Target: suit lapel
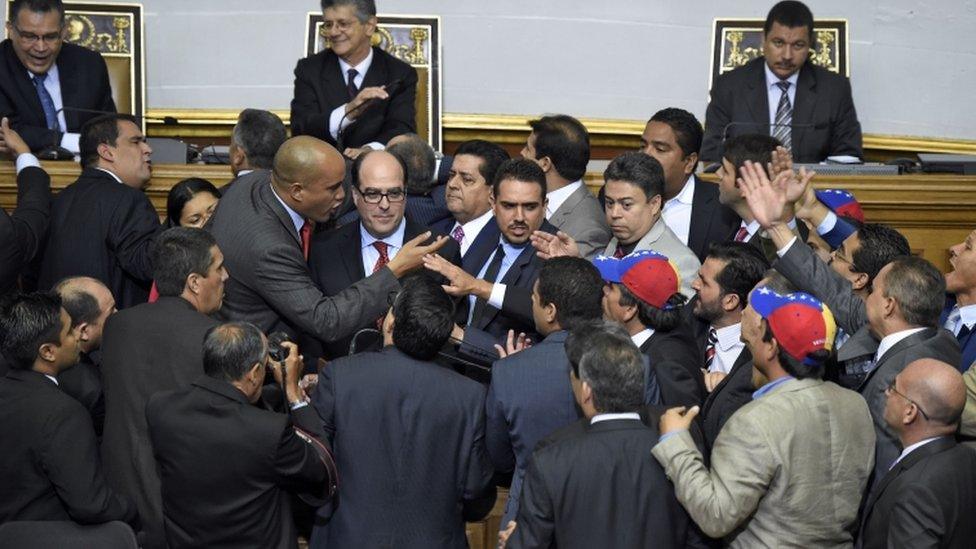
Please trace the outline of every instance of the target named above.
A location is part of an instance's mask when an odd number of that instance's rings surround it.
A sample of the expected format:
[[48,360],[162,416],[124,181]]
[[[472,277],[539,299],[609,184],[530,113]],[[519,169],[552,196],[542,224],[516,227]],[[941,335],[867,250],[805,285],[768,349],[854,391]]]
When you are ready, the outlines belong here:
[[344,228],[343,238],[339,241],[339,254],[344,265],[348,277],[351,284],[364,279],[366,275],[363,264],[362,257],[362,242],[360,230],[361,222],[347,224]]
[[750,90],[746,95],[746,101],[752,120],[756,121],[758,127],[741,129],[730,135],[753,133],[768,134],[769,113],[768,96],[765,75],[765,60],[762,56],[753,61],[751,77],[748,86]]
[[657,220],[648,232],[638,242],[633,251],[639,251],[653,249],[653,246],[660,238],[664,234],[665,224],[662,217]]
[[576,207],[582,202],[585,197],[585,193],[590,191],[584,186],[570,194],[567,198],[552,215],[548,221],[558,228],[568,221]]
[[[529,244],[522,251],[499,282],[509,286],[515,285],[521,276],[522,272],[535,256],[535,249]],[[495,319],[500,310],[493,307],[486,307],[479,324],[482,329]]]
[[928,328],[906,337],[888,349],[867,375],[858,387],[858,392],[862,391],[867,384],[882,367],[887,362],[894,356],[908,348],[917,344],[926,339],[932,337],[934,329]]
[[343,104],[349,101],[348,93],[346,85],[346,75],[341,72],[338,56],[330,50],[323,58],[321,72],[323,84],[323,91],[326,96],[326,101],[322,104]]
[[272,182],[263,180],[254,183],[257,185],[258,199],[264,202],[268,208],[272,211],[291,237],[293,238],[297,245],[301,248],[301,239],[290,216],[274,194],[271,188]]
[[694,175],[694,188],[687,246],[697,252],[700,240],[708,236],[714,216],[707,214],[713,210],[714,195],[708,192],[702,187],[711,183],[701,181]]
[[[77,64],[67,63],[61,63],[64,56],[63,49],[57,61],[61,94],[62,98],[62,107],[70,108],[79,104],[77,100],[77,94],[83,90],[80,87],[72,84],[78,80],[77,69]],[[82,113],[70,110],[65,110],[64,115],[67,128],[79,128],[78,121]]]
[[480,270],[484,265],[488,257],[497,246],[499,241],[500,233],[496,220],[492,217],[475,238],[471,245],[462,259],[462,267],[465,271],[473,276],[477,276]]
[[[387,69],[385,59],[380,56],[377,49],[373,47],[373,57],[369,68],[364,76],[360,89],[375,86],[380,86],[388,83]],[[378,116],[383,109],[380,105],[374,105],[365,111],[351,124],[346,131],[349,136],[346,141],[359,141],[351,137],[359,131],[367,121],[373,119]]]
[[[800,71],[798,77],[793,112],[791,119],[791,124],[810,124],[814,123],[813,114],[817,102],[816,85],[816,78],[812,67],[808,62]],[[792,150],[796,151],[801,149],[804,138],[814,128],[794,128],[792,132]]]
[[874,506],[887,488],[900,474],[910,469],[919,462],[928,457],[950,449],[957,444],[952,437],[942,437],[930,442],[916,449],[903,459],[893,466],[871,492],[865,505],[862,524],[866,524]]
[[29,102],[29,112],[18,112],[18,117],[22,122],[46,127],[46,120],[43,114],[43,108],[37,95],[37,91],[28,75],[28,71],[18,60],[9,41],[4,48],[5,60],[8,66],[9,71],[13,76],[17,86],[18,90],[28,104]]
[[738,372],[747,365],[751,363],[751,354],[747,348],[743,348],[732,367],[727,374],[713,390],[712,392],[708,394],[702,407],[702,417],[706,416],[709,409],[717,396],[730,382]]

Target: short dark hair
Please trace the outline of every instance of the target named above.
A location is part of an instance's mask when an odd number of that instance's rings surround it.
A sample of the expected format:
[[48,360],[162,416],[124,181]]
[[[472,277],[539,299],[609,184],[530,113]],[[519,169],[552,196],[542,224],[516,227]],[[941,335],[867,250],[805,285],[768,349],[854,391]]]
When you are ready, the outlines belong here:
[[[369,155],[377,153],[379,151],[369,150],[358,155],[352,163],[350,170],[351,186],[357,189],[360,189],[361,172],[362,166]],[[392,155],[399,165],[403,176],[404,189],[405,187],[405,180],[407,172],[407,168],[402,159],[396,155]]]
[[185,287],[187,278],[192,272],[205,276],[214,260],[211,250],[216,244],[214,237],[206,230],[188,227],[173,227],[161,233],[156,242],[152,253],[153,273],[159,295],[173,297],[181,295]]
[[720,273],[715,277],[723,295],[732,294],[738,296],[741,307],[745,307],[748,302],[748,297],[753,288],[763,279],[765,272],[771,267],[765,255],[756,247],[744,242],[727,241],[714,243],[710,246],[707,257],[722,261],[725,265]]
[[357,19],[364,23],[371,17],[377,14],[376,8],[374,0],[321,0],[321,7],[323,11],[329,8],[351,5],[355,7]]
[[436,160],[434,152],[428,143],[416,134],[406,134],[403,139],[386,148],[388,152],[396,156],[405,167],[405,181],[406,193],[417,195],[427,195],[436,185],[434,178],[434,171]]
[[882,268],[896,258],[911,255],[911,249],[905,236],[890,226],[876,223],[863,223],[857,231],[859,246],[850,259],[853,272],[864,272],[869,278],[869,284],[875,278]]
[[499,191],[501,182],[505,180],[516,180],[521,182],[537,184],[540,188],[541,196],[541,200],[545,199],[547,191],[544,171],[533,161],[521,158],[513,158],[502,163],[497,170],[494,178],[492,182],[492,194],[497,198]]
[[569,181],[581,180],[585,174],[590,155],[590,145],[588,132],[580,121],[570,116],[561,114],[546,116],[528,122],[535,137],[535,145],[536,159],[549,157],[558,174]]
[[232,141],[243,150],[251,167],[258,169],[272,169],[275,153],[287,139],[287,131],[281,119],[273,113],[265,110],[248,108],[241,111],[232,132]]
[[632,341],[631,337],[620,323],[603,318],[599,318],[579,323],[574,329],[569,331],[564,344],[564,349],[573,372],[579,377],[579,363],[583,355],[590,348],[589,341],[594,335],[604,333],[612,335],[626,341]]
[[763,27],[763,32],[768,34],[774,22],[789,28],[806,27],[808,31],[810,44],[813,45],[814,39],[814,18],[810,9],[802,2],[790,0],[787,0],[776,3],[769,11]]
[[633,151],[621,154],[612,160],[604,172],[604,182],[615,181],[622,181],[627,182],[639,188],[648,200],[657,195],[663,195],[664,190],[665,178],[662,166],[655,158],[640,152]]
[[781,273],[774,268],[770,268],[765,273],[763,277],[764,281],[763,286],[781,295],[787,295],[799,291],[799,289]]
[[776,138],[762,134],[746,134],[728,138],[724,144],[723,158],[731,163],[737,171],[742,168],[747,160],[760,164],[764,169],[771,160],[772,154],[781,144]]
[[891,267],[886,277],[884,287],[884,296],[893,298],[899,305],[904,320],[912,326],[925,327],[937,327],[945,301],[945,281],[941,272],[931,263],[923,258],[915,256],[905,256],[896,258],[890,263]]
[[204,371],[207,376],[230,382],[239,381],[257,363],[264,361],[268,351],[262,332],[253,324],[246,322],[229,322],[214,326],[207,330],[203,344],[203,355]]
[[617,413],[636,412],[642,407],[644,400],[644,368],[643,355],[630,338],[623,338],[611,332],[598,332],[587,339],[587,347],[573,372],[576,376],[591,387],[594,408],[600,413]]
[[60,296],[53,292],[22,293],[15,292],[0,299],[0,350],[12,368],[30,370],[37,358],[40,346],[49,343],[58,344],[63,327],[60,315],[62,304]]
[[587,260],[576,257],[555,257],[544,262],[538,277],[538,294],[542,305],[554,304],[556,308],[556,319],[563,330],[571,330],[580,323],[600,318],[602,314],[602,296],[603,280],[597,268]]
[[193,199],[195,195],[201,192],[208,193],[218,199],[221,197],[220,191],[208,180],[196,177],[190,177],[179,182],[170,189],[167,198],[167,222],[171,228],[180,226],[180,219],[186,203]]
[[63,4],[61,0],[12,0],[9,11],[10,23],[15,26],[19,13],[22,8],[26,8],[30,11],[36,13],[45,13],[51,11],[56,11],[59,15],[60,23],[63,27],[65,20],[65,12]]
[[687,157],[693,153],[699,153],[703,139],[704,131],[700,122],[693,114],[685,110],[671,107],[660,110],[651,117],[649,122],[658,122],[668,125],[674,133],[678,144],[682,150],[683,156]]
[[463,142],[459,145],[454,154],[455,158],[460,155],[468,155],[480,158],[479,173],[485,180],[487,185],[492,185],[499,167],[510,158],[508,152],[502,147],[496,144],[483,140],[477,139]]
[[[824,364],[830,356],[830,351],[823,349],[818,350],[811,353],[803,360],[798,360],[787,353],[780,344],[778,347],[778,360],[781,366],[786,373],[797,379],[801,379],[812,378],[819,379],[823,378],[824,372]],[[762,341],[769,342],[775,337],[767,321],[762,319],[763,331]]]
[[454,304],[441,285],[428,276],[419,273],[406,277],[402,282],[402,289],[397,295],[392,306],[394,321],[392,337],[394,345],[405,354],[416,359],[425,361],[433,359],[447,342],[454,326]]
[[68,313],[71,318],[71,325],[72,329],[83,323],[91,324],[97,320],[101,313],[97,299],[90,293],[72,284],[77,278],[66,278],[57,283],[54,287],[54,291],[61,297],[61,305]]
[[79,143],[80,164],[84,168],[95,166],[99,160],[98,147],[102,144],[108,144],[112,146],[117,146],[117,140],[119,136],[119,122],[127,121],[139,126],[136,118],[130,114],[112,113],[97,116],[91,119],[82,126]]
[[688,299],[678,291],[670,297],[666,303],[667,308],[658,308],[638,298],[624,284],[614,283],[621,291],[618,303],[621,307],[636,306],[638,319],[643,325],[661,332],[670,332],[680,325],[682,317],[682,309]]

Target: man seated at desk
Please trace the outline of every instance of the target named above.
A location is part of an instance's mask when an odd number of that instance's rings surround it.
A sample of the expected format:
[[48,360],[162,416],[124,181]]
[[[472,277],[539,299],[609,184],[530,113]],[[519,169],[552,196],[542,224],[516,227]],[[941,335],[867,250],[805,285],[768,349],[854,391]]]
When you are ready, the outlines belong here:
[[781,1],[771,9],[764,24],[762,56],[716,79],[706,113],[705,136],[700,155],[705,162],[721,162],[725,139],[739,135],[768,132],[790,150],[796,162],[815,163],[834,156],[863,158],[861,127],[857,118],[848,79],[811,63],[809,58],[815,40],[813,15],[807,6],[797,1]]
[[38,151],[59,145],[75,154],[79,153],[80,128],[99,113],[85,110],[116,112],[106,65],[100,54],[80,46],[63,43],[65,12],[61,0],[14,0],[11,4],[6,29],[9,38],[0,43],[0,115],[9,117],[13,128],[21,135],[32,151]]

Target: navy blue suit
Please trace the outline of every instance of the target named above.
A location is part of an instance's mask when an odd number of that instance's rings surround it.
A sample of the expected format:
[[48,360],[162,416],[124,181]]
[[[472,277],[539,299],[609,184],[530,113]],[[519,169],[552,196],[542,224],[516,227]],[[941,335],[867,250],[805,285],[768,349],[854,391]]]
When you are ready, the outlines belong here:
[[[956,338],[960,348],[962,356],[961,362],[955,365],[961,372],[965,372],[976,360],[976,337],[973,337],[973,331],[966,326],[962,326]],[[946,301],[946,305],[940,317],[940,326],[945,324],[948,316],[956,304],[955,296],[947,295]]]
[[[501,233],[496,221],[490,220],[483,228],[475,238],[462,258],[461,266],[465,271],[473,276],[477,276],[483,266],[498,244]],[[450,235],[457,220],[452,217],[430,226],[433,230]]]
[[447,208],[445,195],[446,185],[438,185],[424,195],[408,194],[405,206],[405,216],[419,225],[426,228],[432,227],[433,225],[447,221],[453,226],[454,219],[451,213]]

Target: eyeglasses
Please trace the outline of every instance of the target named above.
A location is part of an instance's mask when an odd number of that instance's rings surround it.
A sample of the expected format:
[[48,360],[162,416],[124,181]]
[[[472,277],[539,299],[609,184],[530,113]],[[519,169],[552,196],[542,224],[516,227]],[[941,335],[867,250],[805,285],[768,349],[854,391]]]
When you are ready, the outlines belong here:
[[886,394],[893,393],[903,398],[911,404],[915,406],[926,420],[928,421],[929,417],[919,404],[907,396],[900,392],[895,388],[895,378],[890,383],[885,390]]
[[40,41],[42,41],[48,44],[53,44],[62,40],[62,31],[40,35],[25,32],[19,29],[16,25],[12,25],[12,27],[17,34],[21,42],[28,45],[32,45]]
[[405,200],[406,194],[403,189],[393,189],[386,192],[382,192],[377,190],[371,189],[364,191],[360,190],[358,187],[354,187],[366,203],[371,204],[379,204],[385,198],[391,203],[398,203]]

